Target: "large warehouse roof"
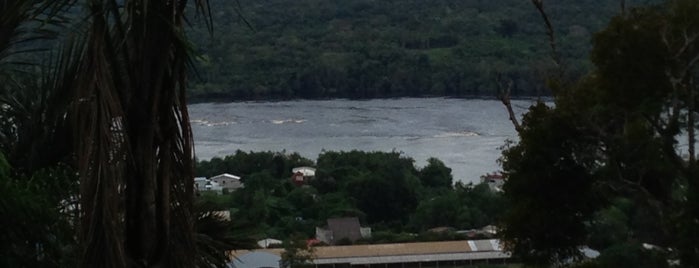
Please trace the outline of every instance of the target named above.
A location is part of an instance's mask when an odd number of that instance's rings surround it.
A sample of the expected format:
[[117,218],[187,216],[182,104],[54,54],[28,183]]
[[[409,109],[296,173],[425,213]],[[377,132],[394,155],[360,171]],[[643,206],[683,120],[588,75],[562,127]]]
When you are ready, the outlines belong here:
[[[450,241],[434,242],[405,243],[389,244],[360,245],[340,246],[334,246],[318,247],[314,248],[313,264],[327,264],[346,263],[354,265],[360,264],[424,262],[444,261],[467,260],[504,259],[511,257],[508,253],[503,252],[498,240],[494,239],[487,240]],[[282,251],[281,249],[264,250],[267,252],[280,255]],[[239,256],[246,251],[239,251],[233,254]]]

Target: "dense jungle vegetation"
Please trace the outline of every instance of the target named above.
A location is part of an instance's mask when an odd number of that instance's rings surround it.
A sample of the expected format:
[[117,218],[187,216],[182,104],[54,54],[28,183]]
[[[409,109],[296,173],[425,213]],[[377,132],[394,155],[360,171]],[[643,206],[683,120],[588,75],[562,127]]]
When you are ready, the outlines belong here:
[[[244,229],[249,237],[260,239],[270,237],[287,240],[293,235],[301,235],[306,239],[315,237],[315,227],[323,227],[328,218],[339,217],[358,217],[364,225],[373,227],[373,239],[361,242],[370,243],[466,238],[453,233],[427,233],[429,229],[439,227],[451,227],[455,230],[475,229],[494,224],[504,208],[501,194],[491,190],[487,184],[469,185],[453,181],[450,169],[437,159],[428,159],[428,165],[420,169],[414,167],[414,160],[395,152],[324,152],[314,161],[302,158],[297,154],[288,154],[268,152],[238,152],[234,155],[197,162],[197,175],[210,177],[227,172],[241,176],[246,187],[218,197],[202,192],[206,200],[222,210],[230,210],[234,219],[244,226],[246,222],[250,228]],[[316,176],[303,186],[294,185],[291,180],[291,169],[299,166],[313,166],[317,167]],[[411,234],[424,234],[419,237]]]
[[[314,98],[364,98],[414,96],[495,96],[497,88],[495,80],[499,78],[513,81],[512,94],[534,96],[551,94],[545,85],[546,75],[553,68],[543,22],[529,1],[511,0],[399,0],[385,1],[363,0],[280,0],[240,1],[240,6],[225,0],[212,0],[211,4],[215,31],[212,39],[202,21],[195,21],[191,34],[200,57],[196,62],[200,79],[194,79],[188,94],[196,100],[224,100]],[[620,11],[618,1],[547,1],[547,10],[555,27],[562,59],[568,76],[578,77],[590,70],[588,56],[592,34],[603,28],[612,16]],[[634,0],[625,4],[631,6],[660,1]]]

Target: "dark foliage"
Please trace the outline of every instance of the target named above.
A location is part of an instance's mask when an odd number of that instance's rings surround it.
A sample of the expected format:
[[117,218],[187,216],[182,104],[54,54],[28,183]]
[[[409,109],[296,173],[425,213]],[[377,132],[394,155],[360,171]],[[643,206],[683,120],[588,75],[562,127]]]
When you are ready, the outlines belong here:
[[[270,0],[250,2],[242,1],[241,7],[224,0],[211,1],[215,26],[219,33],[211,39],[203,27],[192,31],[202,55],[197,62],[202,80],[194,81],[188,94],[198,100],[281,99],[294,98],[365,98],[413,96],[494,96],[496,88],[494,81],[497,76],[513,81],[513,95],[550,95],[545,86],[545,73],[553,68],[547,43],[540,38],[545,30],[535,9],[531,8],[529,1],[509,0],[466,0],[462,1],[440,0],[427,1],[415,0],[381,1],[359,0],[335,1],[311,0]],[[590,65],[587,59],[590,35],[601,29],[620,9],[615,1],[586,1],[548,1],[547,8],[558,36],[558,46],[567,76],[576,77],[585,73]],[[629,7],[659,1],[637,0],[626,3]]]
[[[198,162],[197,170],[208,169],[207,174],[233,173],[243,170],[242,177],[246,186],[231,193],[230,200],[224,201],[233,213],[233,218],[245,222],[259,223],[254,231],[259,239],[270,237],[285,239],[291,234],[297,233],[310,237],[314,236],[315,227],[325,226],[327,218],[338,217],[359,217],[364,224],[372,227],[375,231],[391,234],[364,242],[412,241],[419,240],[425,237],[405,236],[398,235],[404,232],[423,232],[431,228],[448,226],[460,229],[480,228],[494,223],[502,210],[502,200],[500,194],[491,191],[487,185],[470,186],[459,183],[452,185],[451,170],[437,159],[431,159],[428,165],[419,170],[415,167],[412,159],[395,152],[324,152],[319,156],[316,164],[295,154],[286,154],[265,152],[251,153],[238,152],[225,158]],[[301,187],[291,183],[291,169],[297,165],[311,165],[317,168],[316,176]],[[274,174],[278,167],[270,160],[275,157],[282,159],[277,165],[286,167],[281,174]],[[267,163],[270,165],[257,165],[257,163]]]

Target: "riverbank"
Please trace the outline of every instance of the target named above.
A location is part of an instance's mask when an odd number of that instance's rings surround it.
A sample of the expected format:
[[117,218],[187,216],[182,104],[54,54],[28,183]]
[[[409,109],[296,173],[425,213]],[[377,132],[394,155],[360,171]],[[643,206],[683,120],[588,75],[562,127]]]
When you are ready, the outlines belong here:
[[[456,180],[466,182],[477,182],[481,175],[499,170],[497,159],[506,140],[516,140],[516,134],[508,118],[507,112],[498,100],[441,98],[402,98],[398,99],[377,99],[360,101],[348,100],[303,100],[268,102],[202,103],[189,105],[197,158],[204,159],[232,154],[237,150],[248,151],[278,151],[297,152],[307,158],[314,159],[324,151],[349,151],[354,150],[369,151],[400,152],[416,160],[417,166],[425,166],[427,158],[436,157],[452,168]],[[520,114],[533,102],[530,100],[514,100],[516,113]]]

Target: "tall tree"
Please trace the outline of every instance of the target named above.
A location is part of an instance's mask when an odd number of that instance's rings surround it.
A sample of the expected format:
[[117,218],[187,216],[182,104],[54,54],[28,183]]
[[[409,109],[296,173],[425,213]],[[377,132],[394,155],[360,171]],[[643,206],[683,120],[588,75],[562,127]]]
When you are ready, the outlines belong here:
[[527,263],[542,266],[556,264],[570,257],[578,257],[578,247],[586,241],[585,222],[592,214],[597,206],[593,192],[592,171],[588,169],[594,165],[594,159],[591,155],[591,142],[584,140],[585,134],[576,126],[572,116],[556,112],[544,104],[539,104],[530,109],[523,121],[522,129],[519,133],[521,141],[503,152],[503,168],[508,179],[504,187],[507,210],[503,218],[502,235],[508,243],[508,249]]
[[[187,65],[190,60],[190,51],[183,30],[186,1],[106,0],[89,0],[85,7],[89,15],[86,30],[87,45],[83,52],[69,116],[73,124],[79,173],[82,216],[80,237],[85,247],[81,263],[83,267],[194,267],[196,253],[192,212],[193,196],[193,157],[192,138],[185,98],[185,89],[187,82]],[[194,4],[206,11],[206,0],[196,0]]]
[[591,57],[595,67],[594,71],[576,83],[560,86],[555,92],[555,108],[539,104],[527,113],[519,130],[520,142],[511,146],[503,153],[503,167],[508,177],[505,187],[505,195],[510,204],[502,223],[504,237],[513,252],[534,264],[547,265],[580,255],[577,248],[585,244],[590,230],[598,226],[592,212],[610,208],[610,201],[619,198],[635,200],[635,205],[643,208],[643,217],[653,224],[634,224],[629,231],[628,238],[670,249],[663,258],[679,258],[683,266],[697,266],[697,246],[684,237],[694,237],[697,229],[696,182],[697,178],[694,146],[696,89],[692,79],[697,76],[699,21],[690,15],[699,10],[699,2],[687,0],[673,0],[660,6],[632,9],[613,19],[606,29],[595,35]]

